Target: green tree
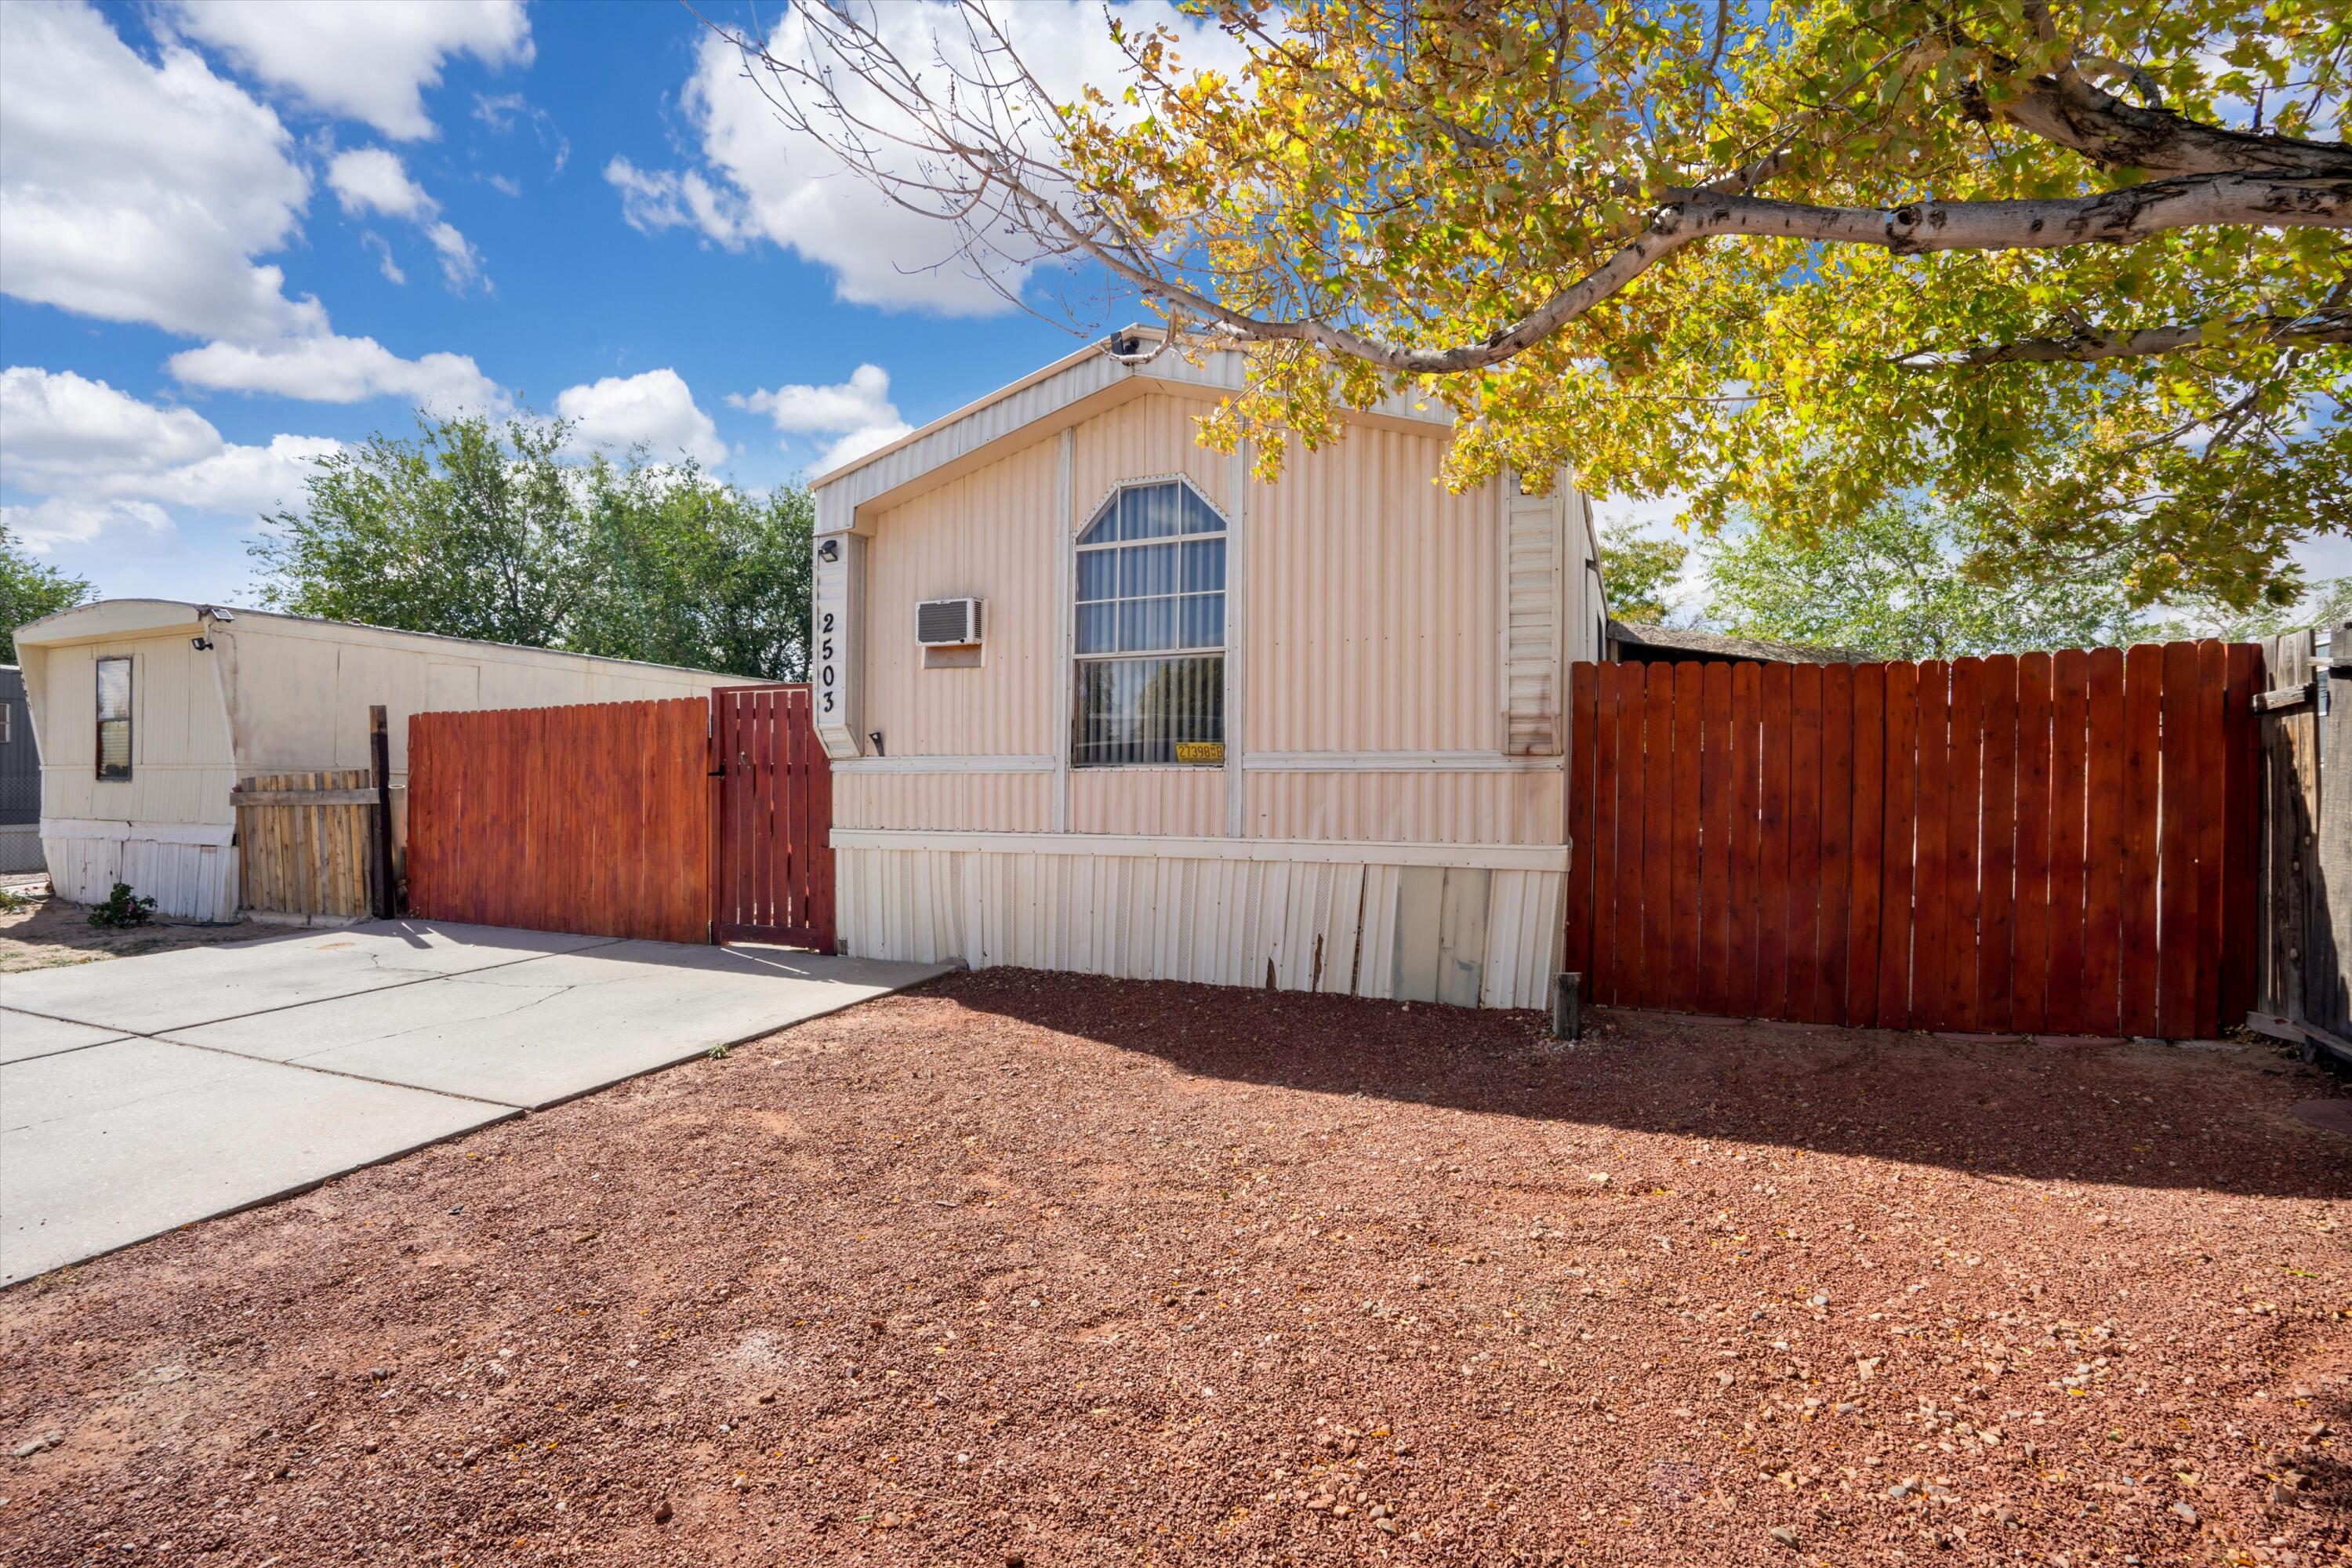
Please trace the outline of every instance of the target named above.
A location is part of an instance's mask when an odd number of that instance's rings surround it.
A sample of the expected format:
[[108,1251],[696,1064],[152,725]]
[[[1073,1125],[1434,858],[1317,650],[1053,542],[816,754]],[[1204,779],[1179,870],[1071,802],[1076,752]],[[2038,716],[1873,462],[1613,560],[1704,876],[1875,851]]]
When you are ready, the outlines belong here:
[[576,471],[561,459],[568,428],[560,421],[420,418],[417,437],[399,439],[380,435],[317,461],[302,508],[276,514],[274,529],[249,547],[266,574],[260,597],[266,605],[299,615],[529,646],[562,647],[586,587],[588,526],[578,501]]
[[1690,553],[1690,546],[1681,540],[1647,538],[1620,531],[1612,531],[1598,540],[1603,581],[1611,616],[1620,621],[1642,624],[1664,623],[1669,612],[1668,595],[1679,577]]
[[2179,618],[2165,622],[2158,630],[2167,639],[2215,637],[2227,641],[2255,640],[2308,628],[2331,628],[2352,620],[2352,576],[2341,576],[2315,582],[2304,601],[2284,608],[2263,605],[2243,610],[2212,601],[2194,602],[2179,607]]
[[618,460],[569,461],[564,421],[421,418],[415,437],[380,437],[320,461],[303,506],[275,517],[275,531],[249,547],[263,574],[262,603],[297,614],[717,670],[759,679],[805,679],[814,507],[805,489],[792,485],[758,497],[706,475],[695,463],[654,463],[643,450]]
[[18,663],[13,635],[17,626],[83,603],[92,597],[91,584],[39,563],[12,538],[5,524],[0,524],[0,663]]
[[694,463],[662,468],[635,460],[619,467],[599,458],[590,468],[587,487],[589,588],[568,646],[580,650],[792,681],[807,678],[814,504],[805,488],[791,485],[757,497],[707,478]]
[[1231,46],[1213,67],[1185,57],[1182,31],[1109,11],[1126,76],[1059,103],[1023,65],[1018,13],[971,0],[934,37],[857,0],[809,0],[771,38],[739,38],[789,127],[828,142],[856,172],[908,204],[961,224],[968,259],[1062,258],[1101,269],[1175,327],[1248,349],[1251,377],[1202,426],[1213,447],[1253,439],[1261,472],[1341,435],[1336,414],[1402,391],[1443,404],[1460,420],[1445,476],[1455,487],[1571,464],[1595,496],[1685,497],[1687,521],[1709,532],[1738,518],[1859,520],[1914,489],[1972,509],[1969,571],[2112,576],[2137,604],[2205,594],[2234,605],[2291,604],[2301,590],[2286,545],[2352,523],[2352,149],[2342,141],[2352,53],[2339,0],[1774,0],[1747,6],[1654,0],[1602,7],[1539,0],[1193,0]]
[[1771,640],[1851,649],[1880,659],[1915,659],[2042,648],[2114,646],[2136,640],[2148,631],[2118,574],[2086,574],[2064,578],[2019,577],[1990,584],[1958,570],[1977,545],[1965,521],[1948,510],[1916,499],[1877,504],[1844,526],[1819,531],[1736,527],[1717,537],[1703,549],[1711,622],[1734,634]]

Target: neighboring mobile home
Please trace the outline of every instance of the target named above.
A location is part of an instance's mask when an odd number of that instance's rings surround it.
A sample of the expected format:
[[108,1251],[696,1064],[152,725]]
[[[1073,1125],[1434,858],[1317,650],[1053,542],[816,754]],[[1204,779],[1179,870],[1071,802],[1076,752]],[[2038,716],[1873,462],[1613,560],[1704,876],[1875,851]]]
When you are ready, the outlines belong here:
[[391,783],[405,786],[407,717],[415,711],[528,707],[698,696],[742,677],[168,600],[116,600],[79,606],[18,628],[15,634],[40,748],[40,839],[58,893],[81,902],[102,900],[118,879],[157,900],[160,913],[198,919],[230,920],[239,908],[235,784],[251,776],[369,767],[369,707],[388,709]]
[[816,723],[835,766],[833,830],[843,944],[856,953],[1498,1005],[1543,1006],[1558,971],[1567,853],[1563,761],[1567,666],[1601,657],[1607,621],[1590,510],[1564,471],[1545,487],[1499,481],[1457,496],[1436,481],[1452,427],[1444,410],[1402,396],[1349,418],[1345,438],[1318,454],[1294,450],[1278,484],[1249,479],[1247,454],[1219,456],[1195,442],[1195,421],[1240,384],[1241,353],[1114,355],[1100,344],[1081,351],[816,481]]
[[33,738],[21,669],[12,665],[0,665],[0,874],[37,872],[44,868],[37,826],[39,814],[39,777],[38,752]]

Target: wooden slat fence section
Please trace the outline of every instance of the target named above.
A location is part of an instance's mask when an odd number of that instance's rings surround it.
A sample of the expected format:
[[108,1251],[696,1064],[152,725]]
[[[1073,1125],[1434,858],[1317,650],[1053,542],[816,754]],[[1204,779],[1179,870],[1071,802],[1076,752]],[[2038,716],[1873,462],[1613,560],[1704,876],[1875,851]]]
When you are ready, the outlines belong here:
[[715,926],[720,941],[751,941],[805,946],[830,953],[836,946],[830,771],[830,763],[814,735],[810,688],[794,685],[719,689],[711,695],[721,779]]
[[2260,909],[2305,879],[2316,840],[2262,826],[2266,788],[2273,819],[2291,793],[2299,721],[2254,718],[2253,693],[2311,667],[2307,637],[2299,651],[2209,642],[1868,666],[1578,664],[1573,670],[1568,968],[1583,973],[1590,1002],[1915,1029],[2210,1037],[2295,987],[2295,1011],[2322,999],[2352,1033],[2352,930],[2328,942],[2329,987],[2320,998],[2302,942],[2263,945]]
[[695,699],[411,715],[409,735],[408,889],[411,912],[423,919],[682,942],[709,942],[711,903],[709,703]]
[[239,905],[245,911],[362,919],[374,913],[374,879],[371,845],[377,805],[368,770],[329,770],[256,775],[240,780],[234,793],[239,859]]

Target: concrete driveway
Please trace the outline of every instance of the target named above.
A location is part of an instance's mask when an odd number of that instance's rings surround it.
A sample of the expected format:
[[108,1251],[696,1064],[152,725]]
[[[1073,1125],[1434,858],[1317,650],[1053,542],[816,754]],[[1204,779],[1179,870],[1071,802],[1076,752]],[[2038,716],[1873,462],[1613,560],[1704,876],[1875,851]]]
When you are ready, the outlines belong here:
[[194,1221],[266,1202],[465,1131],[546,1106],[934,977],[945,969],[765,948],[712,948],[397,921],[0,977],[0,1285],[91,1258]]

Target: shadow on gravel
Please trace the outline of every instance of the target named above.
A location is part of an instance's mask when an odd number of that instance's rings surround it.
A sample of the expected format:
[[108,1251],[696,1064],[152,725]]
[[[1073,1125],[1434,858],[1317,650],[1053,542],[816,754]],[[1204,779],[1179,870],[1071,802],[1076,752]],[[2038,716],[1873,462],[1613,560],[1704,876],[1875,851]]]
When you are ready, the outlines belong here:
[[1013,969],[988,969],[941,982],[939,989],[970,1008],[1159,1058],[1187,1073],[1320,1094],[1363,1097],[1482,1113],[1709,1138],[2041,1179],[2312,1198],[2352,1197],[2352,1141],[2295,1121],[2294,1102],[2347,1092],[2336,1079],[2260,1047],[2186,1048],[2150,1044],[2059,1045],[1597,1011],[1584,1043],[1566,1047],[1548,1039],[1540,1016],[1165,983],[1099,982]]

